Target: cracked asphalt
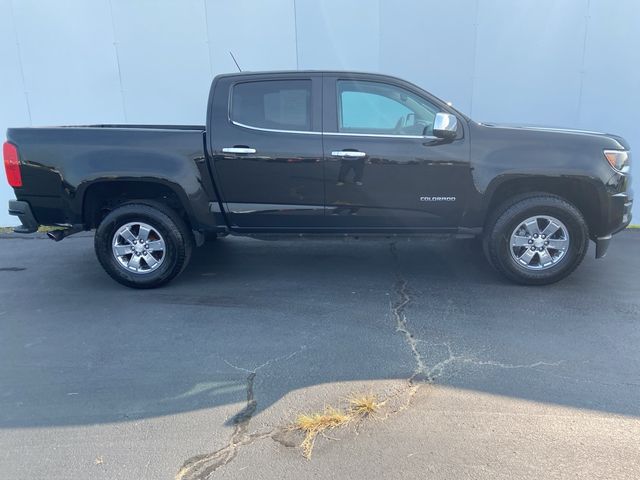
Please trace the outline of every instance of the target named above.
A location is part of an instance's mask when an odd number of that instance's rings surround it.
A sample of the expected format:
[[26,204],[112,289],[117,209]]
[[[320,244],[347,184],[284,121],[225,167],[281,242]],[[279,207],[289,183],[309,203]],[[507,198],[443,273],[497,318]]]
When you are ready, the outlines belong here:
[[[0,479],[136,479],[429,478],[447,479],[640,478],[640,232],[626,231],[616,237],[605,260],[593,260],[593,248],[578,271],[558,285],[527,288],[506,283],[487,266],[475,241],[377,240],[314,240],[267,242],[235,238],[222,239],[197,250],[190,266],[172,285],[153,291],[134,291],[116,284],[99,268],[88,233],[56,243],[37,237],[0,236]],[[303,437],[288,428],[299,413],[320,411],[327,405],[339,407],[354,393],[371,393],[387,403],[378,415],[318,437],[310,460],[304,459],[298,446]]]

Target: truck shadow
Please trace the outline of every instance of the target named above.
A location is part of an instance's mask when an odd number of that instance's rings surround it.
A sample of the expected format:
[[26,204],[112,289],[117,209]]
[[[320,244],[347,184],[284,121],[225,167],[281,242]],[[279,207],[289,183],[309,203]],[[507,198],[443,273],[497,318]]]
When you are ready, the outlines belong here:
[[[0,278],[0,285],[9,293],[0,317],[5,334],[0,341],[0,407],[0,428],[79,425],[147,418],[240,403],[239,410],[228,423],[262,412],[290,392],[310,386],[340,382],[409,379],[423,363],[417,382],[430,378],[434,383],[530,400],[628,415],[640,415],[640,356],[637,351],[639,302],[638,282],[627,291],[609,286],[612,277],[629,286],[629,278],[640,266],[640,249],[635,239],[622,238],[624,245],[613,249],[606,261],[596,262],[588,257],[580,271],[560,284],[537,289],[508,284],[489,269],[475,240],[445,242],[418,240],[260,242],[246,239],[222,239],[196,251],[190,267],[171,286],[151,291],[128,290],[109,280],[93,259],[90,239],[78,238],[39,250],[28,270]],[[56,273],[56,262],[79,264],[79,270],[50,284],[40,280]],[[26,297],[30,285],[40,294]],[[398,318],[403,318],[405,331],[399,328]],[[248,403],[248,385],[254,395]]]

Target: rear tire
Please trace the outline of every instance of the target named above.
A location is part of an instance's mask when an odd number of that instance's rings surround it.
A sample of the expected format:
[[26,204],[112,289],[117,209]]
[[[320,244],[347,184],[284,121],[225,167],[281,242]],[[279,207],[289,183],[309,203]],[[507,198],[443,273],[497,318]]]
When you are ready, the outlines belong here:
[[587,251],[589,238],[587,225],[580,211],[570,203],[558,196],[542,193],[534,194],[513,198],[498,208],[485,227],[484,248],[489,263],[498,271],[513,282],[528,285],[542,285],[554,283],[564,278],[574,271],[582,261]]
[[104,219],[97,228],[94,241],[95,252],[102,267],[117,282],[132,288],[155,288],[167,283],[183,271],[190,259],[194,243],[192,233],[182,218],[174,211],[162,203],[150,201],[138,201],[134,203],[125,204],[111,211]]

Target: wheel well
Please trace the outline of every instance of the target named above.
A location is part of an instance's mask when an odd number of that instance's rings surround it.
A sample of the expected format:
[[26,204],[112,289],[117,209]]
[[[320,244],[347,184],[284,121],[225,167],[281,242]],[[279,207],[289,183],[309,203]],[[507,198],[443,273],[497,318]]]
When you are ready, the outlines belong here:
[[563,178],[553,178],[544,177],[540,178],[525,178],[509,180],[499,185],[493,194],[487,212],[492,212],[508,199],[521,194],[539,192],[554,194],[572,203],[583,215],[591,232],[596,231],[600,208],[599,196],[595,187],[584,180]]
[[118,206],[131,201],[144,199],[157,201],[169,206],[173,209],[190,225],[188,215],[179,197],[170,187],[158,183],[139,181],[110,181],[93,184],[85,191],[83,206],[83,219],[86,226],[90,228],[96,228],[107,214]]

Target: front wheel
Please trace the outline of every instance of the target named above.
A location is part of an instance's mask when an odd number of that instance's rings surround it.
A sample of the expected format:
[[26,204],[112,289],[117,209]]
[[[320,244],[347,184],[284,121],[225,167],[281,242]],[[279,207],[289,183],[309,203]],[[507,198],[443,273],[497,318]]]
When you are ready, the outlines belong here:
[[145,203],[141,202],[122,205],[110,212],[100,224],[96,232],[94,243],[96,254],[101,265],[112,278],[123,285],[135,288],[155,288],[168,282],[178,275],[186,266],[190,258],[193,245],[192,234],[183,220],[174,211],[162,204],[153,202]]
[[575,270],[584,258],[588,247],[588,231],[586,223],[580,211],[566,200],[552,194],[535,194],[524,197],[517,198],[503,205],[487,224],[484,241],[484,246],[489,262],[501,273],[514,282],[530,285],[542,285],[557,282]]

